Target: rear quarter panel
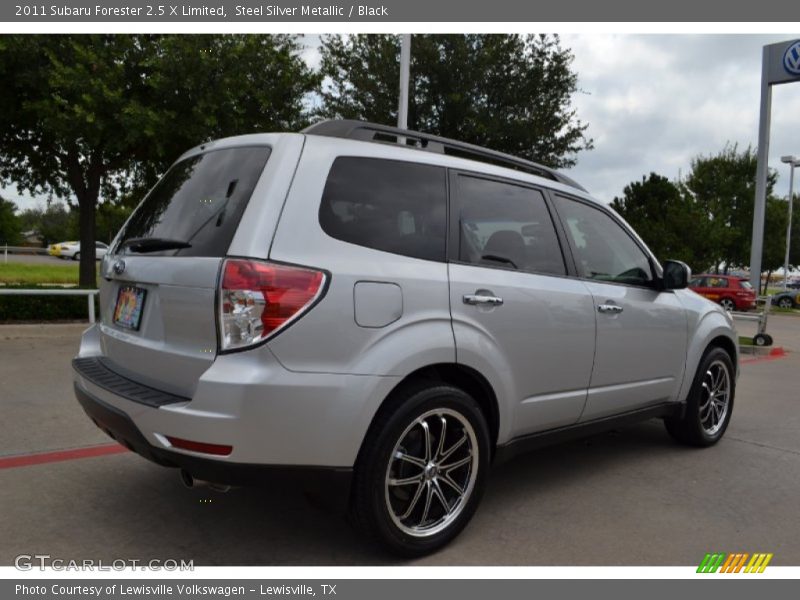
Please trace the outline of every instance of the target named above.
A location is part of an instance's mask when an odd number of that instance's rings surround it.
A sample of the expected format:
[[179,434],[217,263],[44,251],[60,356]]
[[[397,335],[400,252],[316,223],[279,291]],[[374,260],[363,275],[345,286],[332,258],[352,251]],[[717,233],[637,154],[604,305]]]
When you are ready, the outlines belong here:
[[[323,231],[319,221],[319,208],[328,173],[335,159],[340,156],[360,156],[398,160],[396,149],[379,145],[308,136],[268,257],[272,260],[312,267],[330,272],[329,287],[319,304],[268,343],[269,347],[284,367],[293,371],[360,375],[403,376],[430,364],[455,362],[455,347],[450,319],[447,264],[393,254],[337,240]],[[356,285],[361,283],[392,284],[400,288],[401,313],[386,320],[391,322],[379,327],[358,325],[355,310]],[[410,150],[412,157],[417,158],[420,153]]]

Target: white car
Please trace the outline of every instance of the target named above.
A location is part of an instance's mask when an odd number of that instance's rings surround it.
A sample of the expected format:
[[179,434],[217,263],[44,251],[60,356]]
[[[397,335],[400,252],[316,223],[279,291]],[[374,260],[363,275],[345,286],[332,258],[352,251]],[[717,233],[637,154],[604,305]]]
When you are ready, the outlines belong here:
[[[76,241],[68,241],[48,246],[48,252],[50,255],[65,259],[69,258],[75,260],[80,260],[80,242]],[[108,251],[108,246],[101,242],[96,242],[95,257],[98,260],[102,259]]]

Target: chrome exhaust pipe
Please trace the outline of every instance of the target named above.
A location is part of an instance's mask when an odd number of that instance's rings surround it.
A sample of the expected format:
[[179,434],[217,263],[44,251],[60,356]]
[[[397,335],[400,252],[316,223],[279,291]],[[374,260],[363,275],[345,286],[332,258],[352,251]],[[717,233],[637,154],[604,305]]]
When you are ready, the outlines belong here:
[[195,480],[189,472],[184,469],[180,469],[179,474],[181,481],[186,488],[191,488],[195,487]]
[[203,480],[195,479],[186,469],[181,469],[179,474],[181,481],[186,488],[200,488],[207,487],[212,490],[217,492],[224,493],[230,491],[231,487],[230,485],[221,484]]

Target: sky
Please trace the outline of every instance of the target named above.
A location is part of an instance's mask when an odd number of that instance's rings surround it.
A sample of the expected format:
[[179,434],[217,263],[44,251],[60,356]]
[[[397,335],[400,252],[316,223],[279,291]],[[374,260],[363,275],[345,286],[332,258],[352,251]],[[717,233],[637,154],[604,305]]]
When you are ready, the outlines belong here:
[[[607,201],[621,195],[625,185],[653,171],[674,180],[689,173],[692,157],[717,154],[728,143],[757,148],[759,115],[762,47],[767,44],[798,38],[797,32],[785,35],[562,35],[562,44],[572,49],[575,57],[573,67],[578,74],[580,93],[573,98],[581,121],[590,123],[586,134],[594,140],[594,149],[578,154],[578,164],[568,172],[597,198]],[[769,164],[780,176],[775,191],[778,196],[788,195],[789,167],[779,162],[782,155],[800,155],[800,82],[773,86],[771,135]]]
[[[674,180],[689,173],[692,158],[717,154],[727,143],[757,147],[761,61],[761,48],[766,44],[797,38],[798,32],[782,35],[707,34],[689,35],[573,34],[561,36],[562,46],[572,49],[579,90],[572,99],[580,121],[590,124],[586,134],[594,140],[594,150],[579,152],[577,165],[567,172],[599,199],[608,202],[622,194],[625,186],[653,171]],[[792,154],[800,156],[800,87],[799,83],[774,86],[769,166],[778,171],[779,179],[775,191],[780,196],[788,195],[788,166],[781,164],[780,156]],[[319,64],[319,36],[305,36],[303,57],[312,68]],[[35,199],[21,195],[12,188],[1,192],[22,208],[45,203],[43,198]]]

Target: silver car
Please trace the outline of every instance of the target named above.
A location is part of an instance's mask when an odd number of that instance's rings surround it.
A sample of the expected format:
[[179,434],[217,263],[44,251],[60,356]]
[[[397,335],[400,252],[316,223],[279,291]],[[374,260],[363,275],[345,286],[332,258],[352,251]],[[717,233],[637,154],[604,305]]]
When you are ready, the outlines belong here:
[[352,523],[391,550],[409,556],[431,552],[453,539],[473,516],[485,487],[490,466],[531,448],[645,419],[662,418],[674,439],[695,446],[710,446],[721,439],[731,418],[737,372],[737,344],[730,317],[715,304],[687,290],[689,268],[674,260],[660,264],[626,222],[564,175],[528,161],[444,138],[355,121],[328,121],[301,132],[244,136],[204,144],[184,154],[144,199],[117,236],[102,264],[101,321],[86,331],[74,363],[75,393],[88,416],[115,440],[156,463],[178,468],[187,485],[210,482],[218,487],[298,477],[307,489],[347,505]]

